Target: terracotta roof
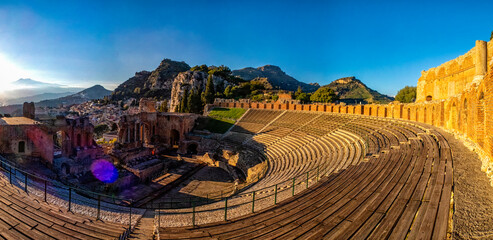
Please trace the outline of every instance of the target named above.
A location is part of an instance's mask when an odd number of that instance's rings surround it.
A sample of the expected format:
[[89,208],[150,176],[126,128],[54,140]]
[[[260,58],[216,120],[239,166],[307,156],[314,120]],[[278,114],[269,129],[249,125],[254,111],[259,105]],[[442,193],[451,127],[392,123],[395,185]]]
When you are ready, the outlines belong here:
[[23,117],[3,117],[5,118],[0,118],[0,125],[36,125],[41,123],[39,122],[29,118]]

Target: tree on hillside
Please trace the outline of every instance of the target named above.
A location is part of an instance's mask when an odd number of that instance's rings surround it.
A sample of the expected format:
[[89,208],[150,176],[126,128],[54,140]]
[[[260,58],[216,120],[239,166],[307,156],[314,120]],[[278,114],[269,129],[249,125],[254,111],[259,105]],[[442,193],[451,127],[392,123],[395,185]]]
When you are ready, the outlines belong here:
[[406,86],[398,92],[395,98],[395,100],[396,100],[402,103],[410,103],[414,102],[416,98],[416,94],[417,88],[415,87],[410,86]]
[[332,89],[328,87],[321,87],[323,88],[319,88],[316,92],[311,95],[310,99],[312,102],[316,102],[329,103],[333,102],[339,99],[338,98],[338,97]]
[[299,100],[302,104],[309,103],[310,101],[310,95],[306,93],[303,92],[301,93],[297,96],[296,100]]
[[214,86],[213,80],[213,76],[211,73],[208,77],[208,78],[204,94],[202,101],[206,104],[210,104],[214,102],[215,91]]
[[102,137],[102,135],[110,130],[111,129],[107,126],[109,125],[103,124],[101,124],[94,127],[94,133],[98,138],[101,137]]
[[294,94],[293,98],[296,99],[297,99],[300,94],[303,93],[301,86],[298,86],[297,90]]
[[228,85],[224,91],[224,97],[228,98],[232,97],[232,86],[230,85]]
[[209,69],[208,74],[211,75],[215,75],[224,78],[224,79],[229,78],[232,72],[230,68],[226,66],[222,65],[218,67],[212,66],[210,66]]
[[187,111],[188,97],[189,93],[188,95],[188,89],[185,89],[184,93],[183,94],[182,98],[180,102],[178,112],[185,112]]
[[166,100],[164,100],[161,104],[159,108],[159,112],[166,112],[168,111],[168,107],[167,104],[168,106],[168,101]]
[[223,97],[223,94],[225,90],[224,86],[224,84],[225,86],[224,81],[222,81],[216,86],[215,87],[215,97],[219,98]]
[[209,70],[207,65],[203,64],[203,65],[198,66],[200,65],[195,66],[190,69],[192,71],[197,71],[206,72],[206,74]]
[[188,99],[187,109],[190,110],[187,112],[194,113],[201,113],[203,106],[199,92],[194,87],[190,93]]

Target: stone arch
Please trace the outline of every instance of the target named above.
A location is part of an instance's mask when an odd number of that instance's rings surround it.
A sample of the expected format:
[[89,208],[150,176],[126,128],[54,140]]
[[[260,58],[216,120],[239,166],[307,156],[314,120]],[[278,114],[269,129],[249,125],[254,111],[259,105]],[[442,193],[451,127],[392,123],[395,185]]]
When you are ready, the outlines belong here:
[[459,121],[459,129],[464,133],[467,135],[468,117],[468,102],[467,98],[464,98],[461,108],[462,110],[460,114],[458,115],[460,116]]
[[411,117],[410,119],[411,115],[411,110],[408,106],[407,111],[407,120],[411,120]]
[[423,121],[424,123],[428,123],[427,120],[427,107],[424,107],[423,116]]
[[76,146],[79,146],[80,147],[82,143],[82,137],[80,133],[78,135],[77,133],[76,140]]
[[430,118],[431,125],[435,125],[435,120],[434,122],[435,118],[436,110],[435,105],[433,105],[432,110],[431,114],[430,112],[430,116],[431,120]]
[[432,95],[428,95],[427,97],[426,95],[426,101],[432,101],[433,98]]
[[170,144],[173,148],[175,145],[179,145],[180,138],[180,134],[178,130],[174,129],[173,128],[170,132]]
[[92,146],[93,139],[92,138],[90,134],[91,133],[86,133],[85,136],[86,141],[85,146]]
[[448,124],[449,128],[457,130],[457,115],[458,117],[457,105],[455,101],[455,99],[451,104],[449,113]]
[[476,123],[474,124],[476,133],[476,142],[482,147],[484,147],[485,123],[485,107],[484,96],[484,92],[482,89],[478,95],[477,114],[476,119]]

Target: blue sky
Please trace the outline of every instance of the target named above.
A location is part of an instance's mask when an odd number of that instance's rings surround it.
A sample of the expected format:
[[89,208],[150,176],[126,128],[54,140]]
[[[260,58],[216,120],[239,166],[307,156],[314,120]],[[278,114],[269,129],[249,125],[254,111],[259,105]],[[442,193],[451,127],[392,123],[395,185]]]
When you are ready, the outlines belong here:
[[56,2],[48,1],[18,2],[9,0],[0,2],[0,82],[11,82],[21,77],[73,86],[88,87],[98,83],[111,89],[131,77],[138,71],[155,69],[163,58],[184,61],[189,64],[226,65],[233,69],[270,64],[280,66],[285,72],[301,81],[327,84],[340,77],[355,76],[372,88],[386,94],[395,95],[398,90],[406,85],[416,85],[420,72],[463,54],[473,47],[475,40],[488,40],[493,29],[493,1],[456,2],[402,1],[63,1]]

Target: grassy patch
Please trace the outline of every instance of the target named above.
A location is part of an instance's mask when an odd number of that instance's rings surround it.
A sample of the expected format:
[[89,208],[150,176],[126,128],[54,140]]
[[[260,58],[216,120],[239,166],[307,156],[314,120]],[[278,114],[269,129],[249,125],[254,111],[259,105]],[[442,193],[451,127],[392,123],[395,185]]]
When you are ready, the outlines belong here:
[[236,120],[240,118],[246,111],[246,109],[238,108],[216,108],[212,110],[211,110],[208,116],[217,119],[227,119]]
[[208,117],[199,119],[199,121],[195,129],[202,130],[207,130],[214,133],[225,133],[229,128],[235,124],[236,120],[240,118],[246,111],[245,109],[234,108],[228,109],[230,108],[215,108],[209,113]]

